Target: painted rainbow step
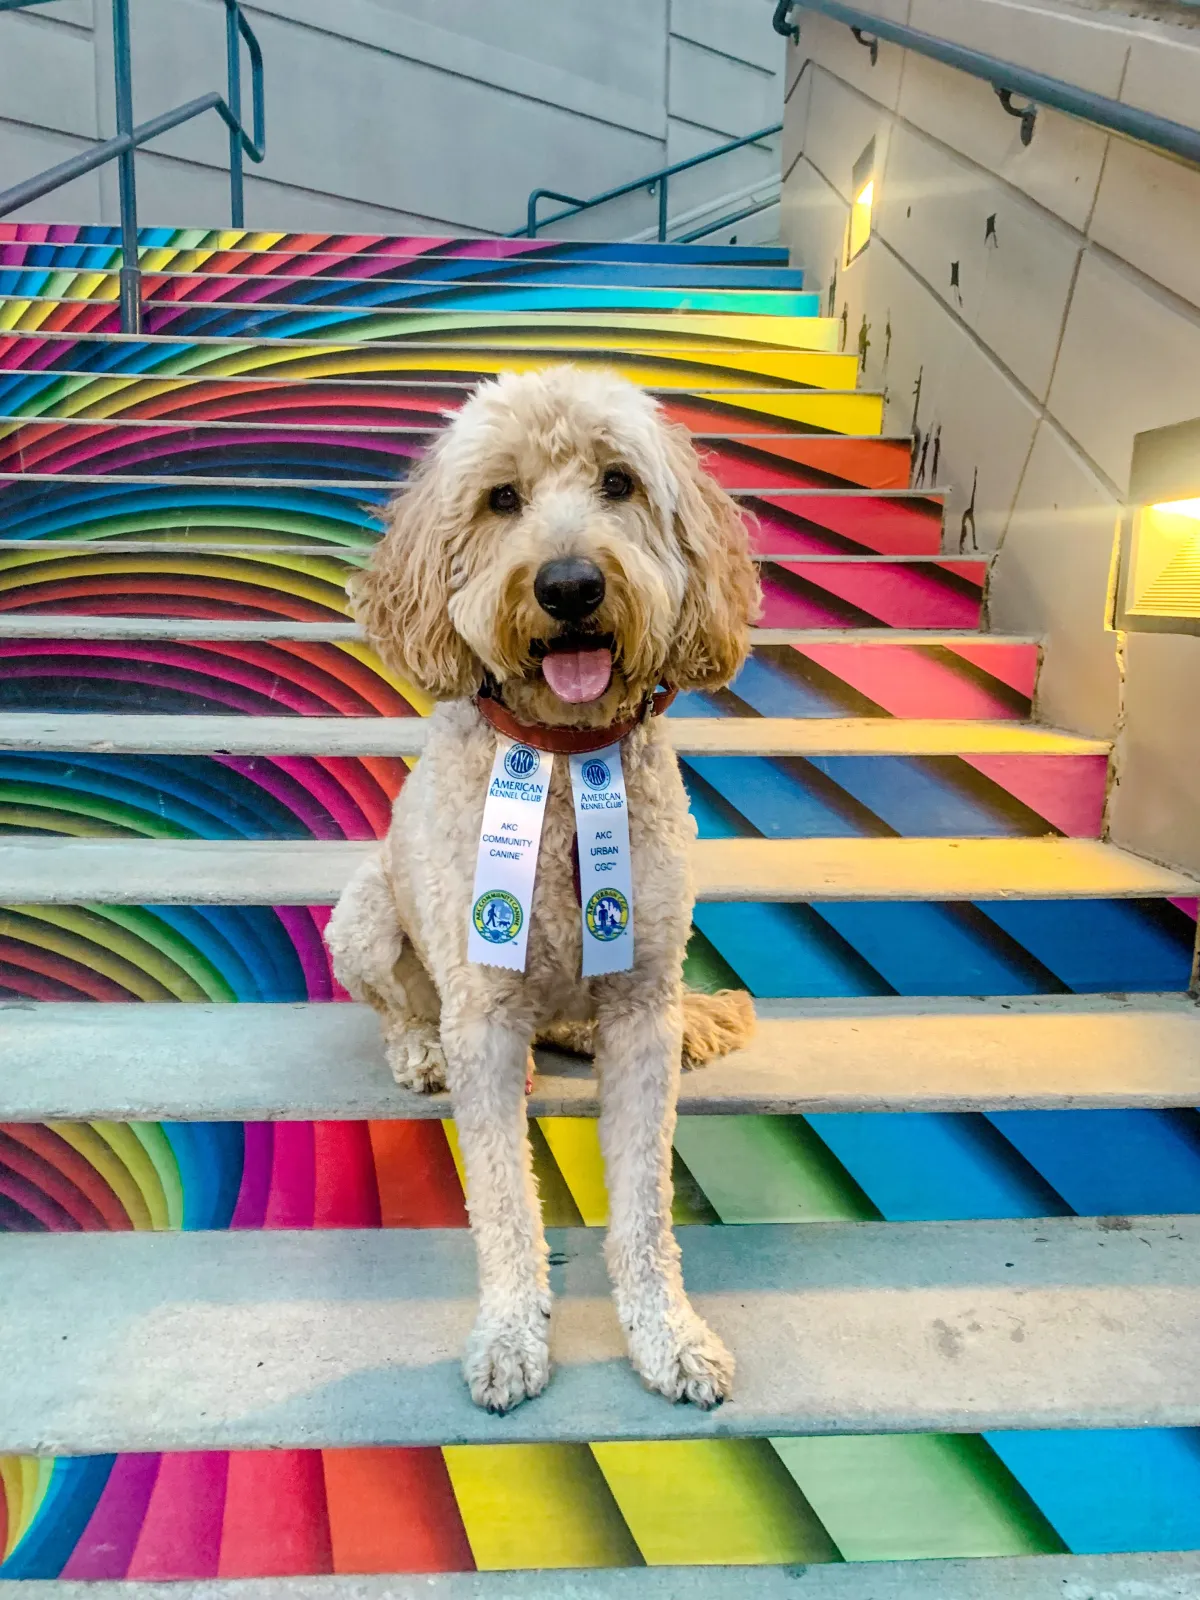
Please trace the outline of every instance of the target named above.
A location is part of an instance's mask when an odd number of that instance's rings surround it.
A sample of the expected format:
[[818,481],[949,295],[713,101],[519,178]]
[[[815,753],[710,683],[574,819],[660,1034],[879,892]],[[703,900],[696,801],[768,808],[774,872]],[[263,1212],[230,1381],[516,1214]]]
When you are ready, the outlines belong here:
[[[256,379],[132,377],[60,372],[17,372],[0,369],[0,408],[11,418],[213,423],[242,421],[332,427],[390,427],[415,433],[443,427],[471,393],[470,386],[446,381],[414,382],[406,379],[312,378],[299,381],[267,375]],[[803,466],[841,483],[884,489],[909,487],[910,442],[906,439],[814,433],[809,425],[789,418],[761,416],[714,399],[690,396],[674,388],[652,388],[669,419],[689,428],[703,450],[725,440],[731,449],[751,446],[757,455]],[[750,403],[757,390],[742,391],[738,400]],[[0,436],[11,436],[11,423],[3,424]]]
[[[569,241],[550,238],[497,239],[446,235],[399,235],[280,232],[222,229],[142,228],[138,239],[144,265],[164,269],[179,252],[203,251],[218,258],[225,252],[268,252],[274,256],[303,255],[316,251],[344,255],[421,261],[431,256],[485,261],[536,260],[714,263],[787,266],[789,252],[781,246],[714,246],[615,241]],[[25,252],[43,252],[48,247],[92,252],[77,265],[119,267],[120,235],[118,228],[94,225],[0,222],[0,261],[7,265],[22,264]]]
[[[287,307],[436,310],[476,312],[636,310],[762,316],[807,317],[819,314],[819,296],[798,288],[705,287],[656,287],[629,277],[623,282],[595,283],[576,277],[557,283],[552,276],[533,283],[521,280],[496,283],[375,280],[272,276],[149,273],[143,277],[143,305],[147,331],[164,333],[171,325],[165,309],[176,305],[196,319],[202,307],[213,305],[267,310]],[[53,275],[48,283],[44,273],[23,271],[0,273],[0,325],[18,327],[30,316],[54,307],[54,327],[72,327],[66,308],[117,302],[119,298],[119,274]],[[79,325],[94,328],[101,325],[88,319]]]
[[[637,1592],[668,1600],[732,1600],[751,1582],[763,1600],[785,1598],[799,1563],[817,1600],[962,1600],[987,1594],[1001,1600],[1037,1600],[1069,1590],[1192,1598],[1200,1567],[1194,1555],[1080,1557],[1082,1551],[1109,1551],[1109,1535],[1130,1547],[1167,1550],[1196,1538],[1188,1496],[1170,1492],[1195,1480],[1194,1437],[1186,1430],[1032,1432],[1018,1434],[843,1437],[577,1445],[407,1447],[215,1453],[209,1460],[185,1453],[4,1459],[2,1510],[10,1547],[0,1577],[75,1580],[70,1595],[117,1596],[116,1580],[208,1580],[209,1596],[246,1595],[245,1579],[315,1574],[506,1572],[521,1568],[520,1600],[609,1600]],[[428,1576],[421,1589],[446,1600],[479,1600],[492,1591],[483,1576],[451,1588]],[[362,1600],[399,1596],[401,1579],[364,1579],[353,1587]],[[550,1535],[521,1514],[533,1500],[544,1508]],[[339,1590],[288,1585],[276,1594],[329,1595]]]
[[[389,673],[351,625],[168,621],[26,615],[0,619],[0,711],[174,712],[309,716],[404,716],[422,714],[429,708],[416,690]],[[678,715],[721,711],[783,717],[912,717],[1025,721],[1029,718],[1038,665],[1037,645],[996,634],[925,634],[877,629],[822,639],[819,629],[796,638],[766,633],[728,692],[680,697]]]
[[81,376],[91,375],[95,394],[103,397],[123,378],[267,380],[400,380],[421,390],[458,390],[508,370],[531,370],[563,361],[615,370],[659,395],[724,407],[727,431],[743,415],[756,427],[767,419],[798,423],[808,430],[858,436],[879,435],[882,427],[882,396],[855,390],[856,360],[829,349],[765,349],[711,339],[672,340],[668,334],[624,335],[617,346],[603,331],[583,334],[561,329],[539,341],[531,332],[511,343],[492,334],[484,341],[422,340],[330,343],[144,340],[112,341],[89,336],[0,334],[0,394],[9,413],[20,414],[25,396],[46,393],[48,373],[58,374],[50,393],[84,389]]
[[[383,836],[410,758],[423,748],[424,723],[412,718],[393,720],[261,719],[170,717],[37,716],[0,714],[0,830],[96,837],[364,839]],[[1108,744],[1005,723],[795,721],[777,730],[770,719],[670,719],[701,834],[794,837],[885,834],[1035,836],[1053,832],[1098,838],[1104,816]]]
[[[306,280],[329,278],[336,281],[440,284],[550,284],[627,285],[662,288],[735,288],[796,291],[804,287],[804,272],[789,267],[665,259],[654,262],[524,257],[491,260],[442,254],[407,258],[314,251],[292,254],[280,251],[181,251],[171,254],[167,268],[151,268],[153,253],[143,255],[145,277],[195,277],[201,281],[228,276]],[[84,295],[97,280],[119,270],[117,252],[64,246],[0,246],[0,293],[43,294],[45,286],[80,285]],[[96,257],[91,263],[78,261],[80,254]],[[24,254],[25,260],[9,259]]]
[[[1196,931],[1196,883],[1088,840],[840,838],[786,840],[711,838],[696,846],[699,897],[687,970],[693,985],[741,984],[759,997],[1182,992],[1189,984]],[[0,928],[0,988],[11,999],[326,1001],[337,997],[321,935],[334,900],[365,845],[332,842],[52,840],[11,836],[0,840],[0,895],[7,906]]]

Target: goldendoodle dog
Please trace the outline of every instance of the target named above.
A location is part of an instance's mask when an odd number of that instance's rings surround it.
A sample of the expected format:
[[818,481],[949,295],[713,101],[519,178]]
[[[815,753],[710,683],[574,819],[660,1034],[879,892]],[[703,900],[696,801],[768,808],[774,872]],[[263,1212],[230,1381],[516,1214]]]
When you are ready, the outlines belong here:
[[[354,596],[356,613],[384,661],[436,700],[423,755],[399,795],[387,840],[349,884],[327,929],[339,980],[379,1013],[396,1081],[419,1091],[449,1087],[461,1148],[480,1279],[480,1307],[463,1366],[475,1402],[498,1412],[542,1391],[550,1374],[548,1257],[526,1135],[525,1088],[531,1042],[548,1038],[595,1055],[610,1213],[606,1257],[632,1364],[650,1388],[709,1408],[729,1394],[734,1360],[687,1301],[671,1221],[671,1150],[681,1058],[693,1065],[744,1042],[754,1027],[748,996],[685,994],[681,974],[693,903],[688,851],[696,832],[661,708],[670,691],[725,686],[744,661],[760,594],[743,521],[734,502],[702,468],[687,432],[666,422],[653,398],[614,374],[565,366],[501,377],[478,388],[390,505],[386,533]],[[521,972],[468,959],[469,930],[497,939],[512,932],[510,912],[500,933],[480,923],[475,874],[500,739],[554,754]],[[584,980],[576,810],[566,752],[590,751],[617,745],[625,781],[634,931],[631,968]],[[620,931],[620,897],[605,896],[597,939]]]

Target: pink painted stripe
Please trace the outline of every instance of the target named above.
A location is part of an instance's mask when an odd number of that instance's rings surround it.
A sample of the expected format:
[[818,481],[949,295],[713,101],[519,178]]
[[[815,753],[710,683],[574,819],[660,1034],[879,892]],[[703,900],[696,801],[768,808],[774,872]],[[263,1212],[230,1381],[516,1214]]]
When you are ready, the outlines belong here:
[[1108,760],[1102,755],[1043,755],[1015,754],[964,755],[964,761],[1045,819],[1049,825],[1069,837],[1098,838],[1102,832]]
[[315,1183],[313,1128],[311,1122],[280,1122],[274,1125],[274,1154],[270,1194],[263,1223],[264,1229],[309,1229],[313,1227]]
[[980,587],[973,594],[939,578],[939,570],[913,566],[892,566],[858,563],[842,566],[831,563],[810,564],[791,562],[781,564],[786,571],[790,571],[892,627],[919,628],[923,627],[975,629],[981,624],[983,565],[977,564]]
[[[940,555],[942,530],[940,508],[918,501],[871,496],[817,495],[800,497],[767,495],[759,502],[881,554]],[[743,469],[741,484],[754,484],[754,479],[748,469]]]
[[126,1575],[129,1580],[162,1581],[213,1578],[217,1576],[226,1493],[228,1456],[225,1452],[182,1452],[163,1455],[140,1534]]
[[122,1580],[126,1578],[157,1480],[161,1457],[157,1454],[130,1454],[117,1456],[105,1487],[84,1531],[60,1575],[66,1581]]
[[1028,710],[1011,707],[1006,699],[989,692],[986,686],[956,672],[941,647],[913,647],[880,645],[848,646],[815,644],[795,647],[800,655],[810,659],[863,694],[893,716],[906,717],[1022,720]]
[[276,914],[286,930],[302,966],[309,1001],[324,1002],[333,998],[330,974],[330,962],[320,931],[309,908],[301,906],[276,907]]
[[965,642],[946,647],[955,655],[981,669],[1018,692],[1032,699],[1036,686],[1039,658],[1039,647],[1035,645],[1003,645],[982,640],[978,643]]
[[1197,920],[1200,915],[1200,899],[1189,897],[1170,897],[1173,905],[1193,920]]

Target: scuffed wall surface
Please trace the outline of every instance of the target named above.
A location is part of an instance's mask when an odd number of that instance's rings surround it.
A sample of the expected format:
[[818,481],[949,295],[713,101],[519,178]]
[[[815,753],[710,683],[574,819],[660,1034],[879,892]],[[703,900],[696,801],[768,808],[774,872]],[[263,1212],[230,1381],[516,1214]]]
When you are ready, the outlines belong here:
[[[946,531],[950,549],[999,551],[991,589],[992,626],[1037,633],[1047,640],[1040,711],[1043,720],[1102,735],[1123,727],[1111,817],[1114,838],[1150,853],[1200,868],[1200,741],[1183,708],[1200,706],[1200,651],[1195,640],[1132,635],[1121,680],[1115,634],[1104,630],[1115,529],[1126,490],[1134,434],[1200,414],[1200,172],[1042,108],[1029,148],[987,84],[881,42],[876,65],[846,27],[800,11],[801,45],[789,47],[782,235],[842,323],[845,347],[859,350],[865,383],[886,390],[888,431],[917,434],[916,480],[951,488]],[[1000,0],[862,0],[867,9],[1195,126],[1200,125],[1200,26],[1054,3],[1021,4]],[[843,248],[853,165],[871,138],[876,139],[875,233],[867,250],[847,268]]]

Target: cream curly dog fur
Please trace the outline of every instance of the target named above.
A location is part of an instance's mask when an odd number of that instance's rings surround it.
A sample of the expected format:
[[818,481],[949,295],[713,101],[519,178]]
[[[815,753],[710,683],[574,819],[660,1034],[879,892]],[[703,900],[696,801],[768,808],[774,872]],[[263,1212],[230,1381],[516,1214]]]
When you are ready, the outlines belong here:
[[[561,367],[491,381],[477,390],[391,505],[386,534],[355,596],[356,611],[385,662],[436,699],[424,755],[401,791],[382,851],[352,879],[329,925],[328,942],[341,983],[379,1012],[396,1081],[422,1091],[449,1086],[463,1157],[480,1280],[480,1310],[464,1356],[465,1379],[477,1404],[502,1411],[541,1391],[550,1376],[548,1259],[526,1137],[525,1074],[532,1039],[549,1036],[595,1051],[610,1212],[606,1255],[632,1363],[648,1386],[708,1408],[729,1394],[734,1361],[686,1300],[671,1219],[671,1148],[682,1047],[697,1062],[744,1041],[754,1024],[746,995],[683,996],[681,973],[693,902],[687,850],[696,832],[664,721],[641,721],[623,747],[636,904],[634,970],[582,981],[580,913],[573,875],[574,815],[567,760],[556,760],[544,824],[524,974],[467,963],[466,942],[482,813],[497,737],[472,700],[485,678],[522,724],[602,728],[637,713],[658,684],[710,689],[728,683],[745,658],[759,591],[742,519],[733,501],[702,469],[687,433],[667,423],[651,397],[613,374]],[[541,606],[534,586],[549,570],[603,579],[565,625]]]

